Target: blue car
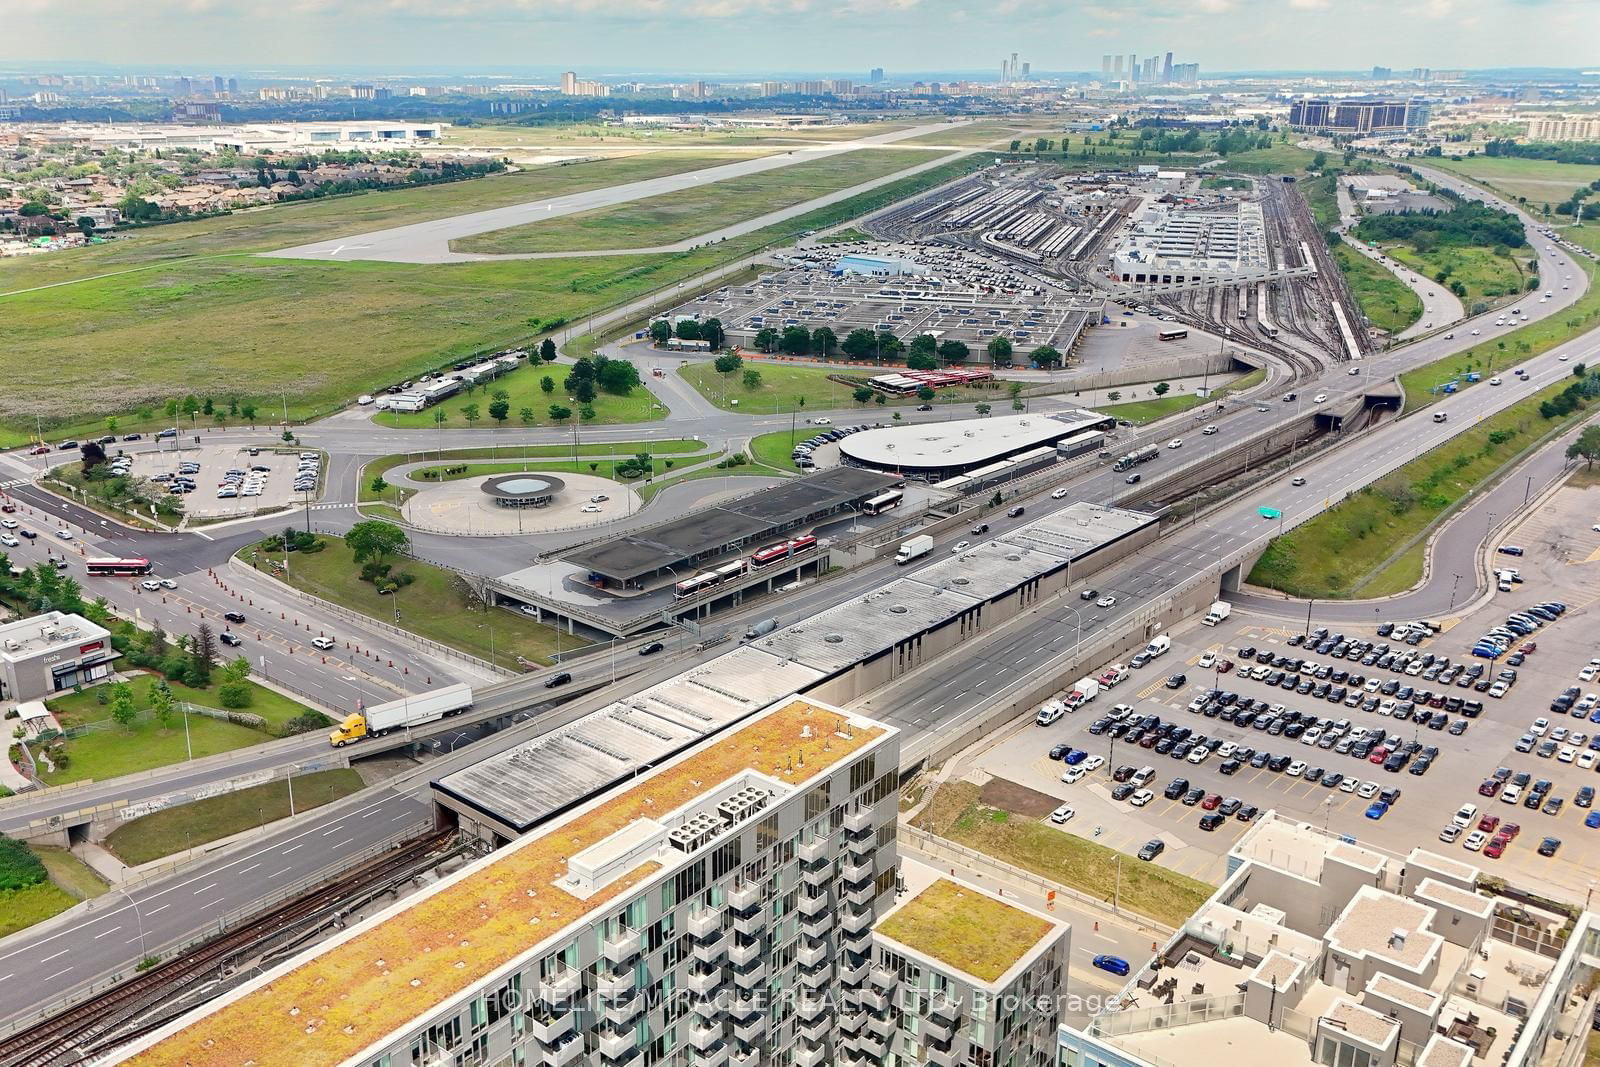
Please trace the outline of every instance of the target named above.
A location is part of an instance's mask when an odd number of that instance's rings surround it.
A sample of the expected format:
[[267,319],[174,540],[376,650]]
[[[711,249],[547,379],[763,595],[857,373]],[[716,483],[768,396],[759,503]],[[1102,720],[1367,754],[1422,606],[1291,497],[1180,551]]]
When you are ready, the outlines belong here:
[[1096,955],[1092,962],[1095,967],[1119,976],[1127,976],[1130,969],[1129,963],[1122,958],[1110,955]]
[[1585,826],[1589,828],[1600,828],[1600,809],[1589,813],[1585,819]]
[[1073,749],[1066,754],[1063,758],[1065,763],[1070,766],[1074,766],[1083,762],[1088,757],[1088,753],[1084,750],[1079,750]]
[[1374,820],[1380,820],[1389,810],[1390,804],[1380,800],[1372,803],[1366,810],[1365,814],[1366,818]]

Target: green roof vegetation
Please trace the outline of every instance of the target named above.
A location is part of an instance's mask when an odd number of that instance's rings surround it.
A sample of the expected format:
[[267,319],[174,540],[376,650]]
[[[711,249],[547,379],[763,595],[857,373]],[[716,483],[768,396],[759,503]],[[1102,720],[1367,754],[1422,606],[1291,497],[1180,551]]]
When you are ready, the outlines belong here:
[[995,982],[1047,934],[1052,925],[1045,919],[942,877],[878,923],[877,932],[984,981]]

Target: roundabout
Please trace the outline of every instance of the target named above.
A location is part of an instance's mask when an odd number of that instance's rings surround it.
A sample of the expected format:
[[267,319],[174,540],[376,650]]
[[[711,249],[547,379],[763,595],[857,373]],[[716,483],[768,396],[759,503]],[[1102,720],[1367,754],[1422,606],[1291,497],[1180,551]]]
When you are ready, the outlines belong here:
[[468,536],[499,536],[531,534],[591,526],[615,521],[636,513],[643,503],[636,491],[623,483],[591,474],[564,473],[559,476],[537,471],[526,471],[487,476],[468,477],[440,482],[414,479],[399,471],[399,483],[417,490],[401,508],[406,523],[430,532]]

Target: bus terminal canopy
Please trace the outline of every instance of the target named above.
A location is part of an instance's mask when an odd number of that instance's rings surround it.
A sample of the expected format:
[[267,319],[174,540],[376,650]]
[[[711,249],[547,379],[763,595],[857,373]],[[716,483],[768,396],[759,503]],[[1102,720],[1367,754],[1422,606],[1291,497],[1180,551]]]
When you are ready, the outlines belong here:
[[848,508],[858,508],[864,501],[900,481],[894,477],[850,467],[840,467],[783,483],[656,526],[591,545],[565,556],[564,560],[607,580],[620,583],[636,581],[666,570],[694,567],[710,557],[815,523]]

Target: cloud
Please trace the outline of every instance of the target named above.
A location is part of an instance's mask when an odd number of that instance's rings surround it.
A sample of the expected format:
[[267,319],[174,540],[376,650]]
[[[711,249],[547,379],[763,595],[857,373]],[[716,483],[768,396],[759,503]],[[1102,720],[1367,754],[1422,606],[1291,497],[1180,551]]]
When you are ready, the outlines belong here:
[[1331,0],[1289,0],[1289,6],[1294,9],[1301,10],[1323,10],[1331,7]]

